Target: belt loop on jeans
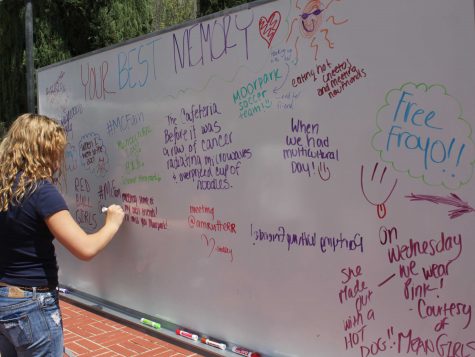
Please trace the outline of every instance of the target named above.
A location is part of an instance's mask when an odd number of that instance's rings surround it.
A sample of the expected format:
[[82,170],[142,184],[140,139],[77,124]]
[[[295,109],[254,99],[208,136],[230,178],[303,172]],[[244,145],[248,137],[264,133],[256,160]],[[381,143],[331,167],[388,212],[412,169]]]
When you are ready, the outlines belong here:
[[37,296],[36,291],[36,287],[32,287],[32,299],[35,300],[36,300],[36,294]]

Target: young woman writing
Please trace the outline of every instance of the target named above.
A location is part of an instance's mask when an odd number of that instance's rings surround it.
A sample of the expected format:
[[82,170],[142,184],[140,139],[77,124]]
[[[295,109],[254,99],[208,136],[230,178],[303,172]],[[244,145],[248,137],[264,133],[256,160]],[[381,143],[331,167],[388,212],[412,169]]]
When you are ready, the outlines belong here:
[[108,207],[104,225],[96,233],[88,234],[73,219],[61,194],[53,183],[53,177],[60,173],[63,163],[65,146],[67,141],[64,129],[55,121],[45,116],[33,114],[23,114],[14,121],[0,145],[0,357],[19,356],[63,356],[64,347],[61,314],[59,309],[57,292],[58,280],[58,269],[53,242],[55,238],[80,260],[90,260],[102,250],[114,237],[123,221],[124,213],[120,206],[112,205]]

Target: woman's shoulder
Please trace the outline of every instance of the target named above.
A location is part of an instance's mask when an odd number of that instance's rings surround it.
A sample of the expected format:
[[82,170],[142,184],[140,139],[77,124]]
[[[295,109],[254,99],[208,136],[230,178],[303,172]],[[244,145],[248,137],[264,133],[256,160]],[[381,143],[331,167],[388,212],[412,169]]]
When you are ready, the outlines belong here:
[[38,209],[45,218],[52,214],[60,210],[68,209],[67,205],[61,193],[58,188],[55,184],[48,180],[40,180],[35,191],[36,199],[36,204]]
[[60,194],[60,191],[56,184],[55,184],[49,180],[45,179],[41,179],[36,182],[36,188],[34,192],[39,195],[43,195],[49,193]]
[[36,184],[37,188],[41,188],[46,187],[46,188],[55,187],[55,185],[50,181],[52,180],[44,179],[40,179],[36,181]]

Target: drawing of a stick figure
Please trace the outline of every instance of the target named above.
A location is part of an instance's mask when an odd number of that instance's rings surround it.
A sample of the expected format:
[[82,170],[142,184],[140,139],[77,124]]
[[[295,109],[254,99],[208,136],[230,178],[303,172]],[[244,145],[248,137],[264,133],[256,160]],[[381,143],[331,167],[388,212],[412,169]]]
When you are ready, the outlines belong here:
[[[361,169],[361,175],[360,180],[361,188],[364,198],[365,196],[366,201],[373,205],[377,207],[377,214],[380,219],[383,219],[387,213],[385,204],[389,198],[392,194],[397,184],[397,178],[393,185],[388,194],[384,200],[378,202],[374,202],[370,200],[364,188],[364,181],[363,177],[364,167],[362,164]],[[375,177],[376,172],[378,167],[378,163],[376,163],[371,177],[371,182],[373,182]],[[382,184],[385,173],[386,173],[387,167],[384,167],[383,171],[379,180],[379,183]]]
[[98,176],[102,177],[106,174],[108,170],[108,166],[105,158],[103,157],[99,157],[98,162],[97,168],[97,172]]
[[296,35],[294,46],[296,54],[296,60],[298,63],[298,43],[300,36],[310,42],[310,47],[314,49],[314,59],[317,60],[317,55],[319,47],[317,37],[319,33],[323,34],[329,48],[334,48],[334,43],[329,39],[328,34],[329,30],[328,27],[322,27],[322,24],[330,22],[334,25],[340,25],[348,21],[347,19],[339,22],[335,21],[335,17],[329,14],[328,10],[331,4],[335,1],[342,1],[340,0],[332,0],[326,1],[326,5],[322,0],[311,0],[307,1],[303,9],[298,5],[299,1],[297,0],[295,5],[300,14],[292,20],[289,33],[286,42],[290,39],[295,25],[299,25],[299,34]]

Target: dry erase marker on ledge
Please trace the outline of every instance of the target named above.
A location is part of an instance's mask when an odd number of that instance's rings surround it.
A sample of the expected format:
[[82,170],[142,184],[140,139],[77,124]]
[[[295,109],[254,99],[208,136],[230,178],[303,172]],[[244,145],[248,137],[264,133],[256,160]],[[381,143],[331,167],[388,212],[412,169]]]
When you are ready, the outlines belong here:
[[179,329],[177,329],[176,332],[176,334],[187,338],[192,340],[196,341],[198,340],[198,336],[189,332]]
[[251,357],[261,357],[261,355],[259,353],[250,351],[242,347],[234,346],[233,346],[231,350],[233,352],[242,356]]
[[211,340],[206,337],[202,337],[201,340],[201,342],[210,346],[224,350],[226,350],[226,344],[217,342]]
[[149,320],[145,318],[141,318],[140,321],[141,323],[154,328],[156,329],[160,329],[161,327],[161,325],[159,323]]
[[57,290],[62,293],[65,294],[69,293],[70,291],[68,289],[59,287],[58,286]]

